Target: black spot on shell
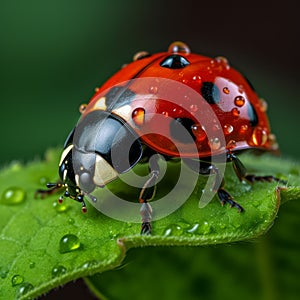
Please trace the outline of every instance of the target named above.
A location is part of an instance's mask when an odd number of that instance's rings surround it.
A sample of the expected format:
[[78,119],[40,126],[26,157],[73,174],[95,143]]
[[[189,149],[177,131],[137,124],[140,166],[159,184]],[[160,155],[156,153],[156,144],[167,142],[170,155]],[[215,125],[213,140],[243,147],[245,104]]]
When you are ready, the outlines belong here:
[[248,112],[247,110],[249,118],[249,119],[251,126],[255,127],[258,123],[258,117],[256,112],[254,108],[251,103],[248,103]]
[[219,103],[220,99],[220,92],[217,86],[212,82],[203,82],[201,89],[201,93],[204,99],[210,104],[214,104]]
[[182,143],[191,143],[195,138],[192,132],[192,127],[195,123],[192,119],[186,118],[177,118],[171,121],[170,130],[171,137]]
[[190,64],[190,62],[185,58],[179,55],[170,55],[161,62],[160,65],[162,67],[173,69],[178,69],[183,68]]
[[135,93],[128,88],[126,87],[114,87],[109,90],[109,92],[105,95],[106,99],[105,103],[106,101],[107,110],[110,111],[114,109],[131,103],[135,96]]

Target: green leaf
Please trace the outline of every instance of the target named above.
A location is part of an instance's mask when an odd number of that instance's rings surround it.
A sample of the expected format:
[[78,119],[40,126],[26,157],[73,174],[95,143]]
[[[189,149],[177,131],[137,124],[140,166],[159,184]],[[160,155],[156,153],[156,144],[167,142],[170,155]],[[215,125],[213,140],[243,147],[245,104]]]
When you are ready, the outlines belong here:
[[[102,214],[88,204],[88,213],[84,215],[80,213],[80,204],[68,199],[63,206],[57,206],[57,194],[44,200],[34,199],[35,190],[47,181],[56,181],[58,156],[58,151],[49,151],[45,162],[36,161],[24,166],[14,163],[0,173],[0,230],[0,299],[23,299],[34,298],[60,285],[78,278],[112,269],[121,264],[128,248],[153,245],[210,245],[252,239],[266,232],[273,225],[280,203],[280,194],[285,203],[290,199],[299,199],[299,179],[300,167],[293,162],[270,157],[257,158],[249,155],[241,157],[248,168],[258,174],[271,174],[284,177],[289,181],[290,188],[276,191],[277,183],[257,183],[251,186],[239,183],[231,168],[226,168],[226,188],[245,209],[245,213],[241,214],[227,206],[222,208],[216,199],[202,209],[198,208],[199,196],[206,179],[200,177],[194,192],[181,208],[170,215],[153,223],[153,236],[139,236],[140,224],[117,221]],[[174,175],[178,170],[177,164],[169,164],[166,175],[158,185],[157,198],[168,192],[168,187],[174,185]],[[138,193],[136,189],[130,188],[119,179],[107,186],[110,190],[133,200],[137,198]],[[65,235],[77,238],[72,245],[60,246],[61,241]],[[109,200],[109,194],[104,190],[100,192],[103,204]],[[145,174],[147,166],[137,166],[135,172]],[[187,178],[185,184],[189,183]]]

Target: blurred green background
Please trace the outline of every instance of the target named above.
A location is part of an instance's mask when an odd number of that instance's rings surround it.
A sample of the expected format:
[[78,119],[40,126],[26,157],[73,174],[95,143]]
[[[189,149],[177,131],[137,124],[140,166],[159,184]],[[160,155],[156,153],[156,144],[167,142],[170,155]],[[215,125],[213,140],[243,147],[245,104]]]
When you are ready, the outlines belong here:
[[[277,136],[283,154],[288,157],[299,158],[300,143],[298,139],[300,102],[299,73],[299,19],[296,1],[287,0],[283,3],[255,1],[244,2],[238,1],[164,1],[160,0],[144,1],[59,0],[45,1],[35,0],[19,1],[0,0],[0,86],[1,112],[0,125],[1,135],[0,166],[6,165],[12,160],[28,161],[36,157],[41,157],[47,148],[62,145],[68,133],[75,124],[79,116],[78,108],[80,104],[88,102],[94,92],[94,88],[100,85],[124,64],[131,61],[133,54],[140,50],[152,52],[165,51],[170,43],[175,40],[185,41],[194,52],[214,57],[220,55],[227,57],[232,65],[247,75],[261,97],[265,98],[269,105],[268,112],[273,131]],[[274,249],[281,254],[271,270],[276,274],[288,273],[293,278],[299,277],[299,267],[294,266],[291,270],[286,268],[285,255],[289,255],[291,250],[295,258],[299,260],[299,243],[289,239],[289,245],[278,237],[277,233],[270,238],[274,241],[279,241],[279,248]],[[252,246],[242,245],[248,250],[239,250],[241,254],[231,266],[228,262],[218,272],[232,276],[244,273],[240,269],[235,274],[234,267],[240,263],[249,265]],[[247,282],[256,281],[256,274],[247,274]],[[227,299],[234,296],[234,286],[229,286]],[[295,219],[287,230],[299,226],[299,221]],[[282,210],[288,220],[292,210]],[[273,299],[275,293],[271,293],[268,299]],[[262,268],[262,276],[266,276]]]

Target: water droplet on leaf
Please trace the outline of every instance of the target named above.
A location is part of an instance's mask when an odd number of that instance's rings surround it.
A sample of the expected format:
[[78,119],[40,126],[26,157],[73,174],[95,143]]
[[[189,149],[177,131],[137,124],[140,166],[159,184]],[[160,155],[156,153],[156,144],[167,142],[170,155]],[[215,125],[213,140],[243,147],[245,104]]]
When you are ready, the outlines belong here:
[[5,267],[1,267],[0,270],[0,276],[3,280],[4,279],[6,278],[8,273],[9,273],[9,270]]
[[24,282],[24,277],[20,275],[14,275],[11,280],[12,286],[15,286],[20,284]]
[[52,272],[52,278],[60,277],[60,276],[64,275],[67,271],[67,270],[64,266],[60,265],[53,267]]
[[165,228],[163,235],[166,236],[178,236],[182,235],[183,231],[182,227],[180,225],[176,224],[173,224],[169,225],[169,226]]
[[0,204],[12,205],[16,205],[21,203],[25,200],[26,196],[26,192],[21,188],[17,187],[10,187],[4,191],[0,200]]
[[79,239],[76,235],[72,234],[67,234],[62,237],[59,244],[59,249],[60,253],[66,253],[77,250],[80,248],[81,244]]
[[34,288],[33,285],[27,282],[25,282],[23,283],[18,286],[17,295],[16,294],[17,298],[17,299],[22,298],[20,297],[25,295]]
[[53,208],[58,212],[65,212],[68,208],[68,204],[67,206],[66,202],[58,203],[60,202],[54,201],[53,204]]

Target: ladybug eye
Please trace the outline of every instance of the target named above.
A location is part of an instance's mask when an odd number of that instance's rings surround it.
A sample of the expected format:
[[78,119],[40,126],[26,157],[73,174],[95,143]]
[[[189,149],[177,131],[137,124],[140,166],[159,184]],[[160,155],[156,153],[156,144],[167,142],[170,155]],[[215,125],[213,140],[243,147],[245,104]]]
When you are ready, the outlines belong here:
[[185,58],[179,55],[170,55],[161,62],[160,65],[162,67],[173,69],[178,69],[183,68],[190,64],[190,62]]

